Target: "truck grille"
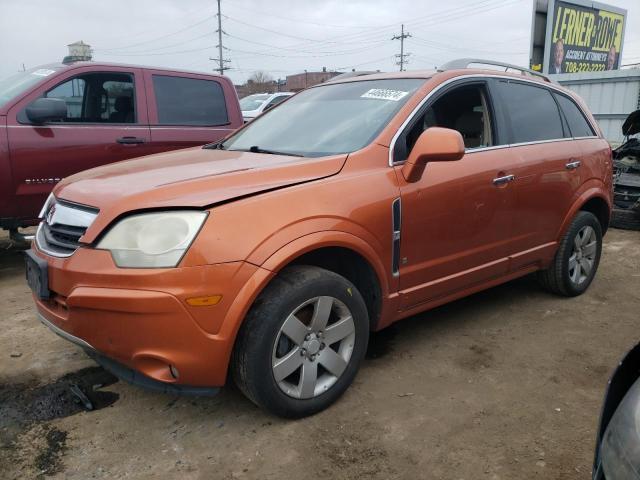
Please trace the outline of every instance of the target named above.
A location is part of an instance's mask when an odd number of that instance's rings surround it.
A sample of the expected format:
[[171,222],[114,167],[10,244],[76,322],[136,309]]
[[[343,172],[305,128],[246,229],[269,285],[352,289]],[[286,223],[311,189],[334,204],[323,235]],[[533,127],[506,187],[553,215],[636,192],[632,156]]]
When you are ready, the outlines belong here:
[[72,255],[80,245],[79,239],[82,237],[97,215],[98,210],[93,208],[79,205],[56,199],[52,195],[44,206],[42,213],[43,218],[36,235],[36,243],[39,249],[52,256],[65,257]]

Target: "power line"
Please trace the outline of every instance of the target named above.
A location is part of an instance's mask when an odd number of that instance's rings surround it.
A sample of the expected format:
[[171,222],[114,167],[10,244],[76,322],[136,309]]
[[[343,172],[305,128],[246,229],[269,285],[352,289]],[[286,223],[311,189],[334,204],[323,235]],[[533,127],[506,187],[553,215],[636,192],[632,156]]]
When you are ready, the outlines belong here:
[[399,59],[396,64],[400,66],[400,71],[404,71],[404,65],[409,61],[405,58],[410,55],[410,53],[404,54],[404,40],[412,36],[409,32],[405,33],[404,28],[404,23],[401,26],[401,34],[393,36],[390,40],[400,40],[400,54],[395,56]]
[[214,18],[216,15],[211,15],[195,23],[189,25],[183,28],[178,30],[155,38],[124,46],[118,47],[100,49],[98,48],[94,50],[102,52],[111,52],[115,50],[121,50],[158,41],[178,34],[193,28],[206,22]]
[[[122,56],[142,56],[171,55],[217,49],[217,58],[211,59],[218,63],[218,70],[242,70],[238,68],[232,68],[225,56],[224,50],[231,52],[236,51],[241,54],[238,58],[265,57],[315,58],[354,54],[377,48],[388,42],[388,35],[393,35],[394,25],[366,26],[333,26],[361,30],[334,36],[326,37],[327,33],[323,33],[324,39],[313,38],[286,33],[287,29],[270,29],[236,18],[219,13],[210,15],[195,23],[164,35],[124,46],[97,50],[105,55]],[[423,48],[427,47],[442,51],[460,51],[465,49],[445,43],[441,43],[426,39],[430,37],[431,26],[435,26],[469,16],[479,14],[524,1],[525,0],[477,0],[464,5],[445,9],[404,22],[400,35],[405,36],[404,27],[408,27],[413,32],[418,28],[420,37],[410,40],[418,42],[412,46],[422,45],[422,49],[413,50],[417,55],[422,50],[427,54],[443,55]],[[228,34],[222,29],[222,17],[235,23],[274,34],[279,36],[298,40],[298,42],[283,42],[287,45],[267,44],[251,40],[252,36],[244,38]],[[210,33],[201,35],[181,41],[154,47],[152,44],[202,25],[218,16],[218,45],[203,45],[197,40],[207,37]],[[229,47],[228,39],[223,46],[223,36],[265,47],[256,51],[248,51],[258,47],[239,50]],[[396,56],[398,64],[402,70],[406,69],[409,53],[405,53],[404,39],[409,38],[408,32],[405,38],[401,39],[400,55]],[[175,50],[176,46],[193,43],[195,48]],[[387,58],[362,62],[355,66],[370,64],[388,59]],[[287,21],[295,21],[282,16],[269,15]],[[276,55],[288,52],[298,53],[301,55]],[[137,50],[126,50],[138,46],[148,45]],[[315,22],[294,20],[300,23],[315,24]],[[236,7],[235,4],[225,3],[225,9],[228,5]],[[481,51],[476,48],[470,48],[466,50]],[[400,39],[396,34],[393,39]],[[335,46],[338,50],[331,50]]]
[[[205,33],[189,39],[172,44],[141,50],[128,51],[123,53],[118,53],[106,52],[105,55],[111,55],[115,56],[126,55],[139,54],[143,55],[149,53],[176,47],[182,45],[204,38],[211,36],[211,32],[209,31]],[[99,51],[103,53],[105,51]]]
[[[354,53],[358,53],[375,48],[387,42],[387,40],[383,40],[372,42],[368,42],[367,46],[357,48],[348,50],[327,50],[323,51],[319,50],[303,50],[281,46],[272,45],[243,38],[236,35],[226,34],[229,37],[245,42],[276,50],[290,51],[296,53],[304,53],[311,57],[318,56],[343,55]],[[282,56],[280,55],[273,55],[268,51],[263,51],[259,52],[243,52],[246,53],[251,53],[255,55],[276,56]],[[320,55],[322,54],[328,54],[326,55]],[[234,48],[233,50],[238,50]],[[300,56],[301,58],[305,56]]]
[[287,22],[294,22],[300,24],[306,24],[319,26],[323,27],[353,29],[362,29],[379,28],[379,25],[344,25],[315,22],[273,14],[273,13],[261,10],[252,9],[232,3],[230,3],[231,6],[254,14],[258,14],[283,20]]

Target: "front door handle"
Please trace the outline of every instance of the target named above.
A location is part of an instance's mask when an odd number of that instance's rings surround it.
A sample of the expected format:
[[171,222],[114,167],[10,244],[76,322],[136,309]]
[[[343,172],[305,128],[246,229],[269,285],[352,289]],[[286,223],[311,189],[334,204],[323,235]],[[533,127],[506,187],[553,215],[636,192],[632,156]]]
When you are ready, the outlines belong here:
[[515,175],[511,174],[509,175],[498,177],[493,179],[493,184],[497,186],[505,184],[510,182],[514,180],[515,179]]
[[120,144],[131,145],[141,144],[145,143],[145,139],[131,136],[124,136],[126,137],[121,137],[116,140],[116,142]]
[[566,169],[570,170],[574,170],[581,166],[581,161],[577,160],[570,162],[565,165]]

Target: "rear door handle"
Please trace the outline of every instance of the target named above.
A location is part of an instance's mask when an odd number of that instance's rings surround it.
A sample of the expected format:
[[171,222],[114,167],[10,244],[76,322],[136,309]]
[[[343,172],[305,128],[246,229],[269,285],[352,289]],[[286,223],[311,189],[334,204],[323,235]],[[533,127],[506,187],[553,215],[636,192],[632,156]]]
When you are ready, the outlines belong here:
[[565,164],[566,169],[571,170],[577,169],[581,165],[581,161],[578,160],[567,163],[566,166]]
[[515,180],[515,175],[511,174],[509,175],[498,177],[493,179],[493,184],[497,186],[505,184]]
[[131,136],[124,136],[126,137],[121,137],[116,140],[116,142],[120,144],[131,145],[141,144],[145,143],[145,139]]

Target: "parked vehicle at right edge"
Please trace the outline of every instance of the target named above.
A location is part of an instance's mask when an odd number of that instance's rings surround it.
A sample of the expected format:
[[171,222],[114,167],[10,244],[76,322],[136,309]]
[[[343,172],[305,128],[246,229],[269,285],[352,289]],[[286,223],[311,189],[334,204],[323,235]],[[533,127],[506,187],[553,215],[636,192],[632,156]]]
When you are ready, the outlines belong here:
[[608,383],[601,412],[596,439],[596,443],[592,476],[592,480],[640,480],[640,431],[638,427],[640,420],[640,344],[637,344],[624,356],[615,369]]
[[34,68],[0,80],[0,228],[10,230],[14,238],[20,238],[17,228],[37,224],[37,215],[54,185],[63,178],[86,169],[135,157],[205,144],[222,138],[243,124],[236,91],[231,81],[225,76],[151,67],[82,61],[50,64]]
[[216,144],[96,168],[61,181],[43,208],[37,238],[27,256],[27,275],[41,321],[58,334],[87,350],[97,361],[127,381],[170,392],[215,393],[230,375],[250,400],[276,415],[298,418],[318,412],[336,401],[353,381],[366,353],[369,334],[404,318],[535,271],[547,290],[569,298],[584,293],[596,275],[612,205],[612,151],[581,99],[537,73],[522,69],[520,74],[466,68],[469,62],[460,60],[435,71],[389,73],[360,76],[318,85],[300,92]]
[[613,154],[614,162],[613,166],[614,174],[613,186],[614,192],[613,200],[614,204],[611,223],[613,227],[632,230],[640,230],[640,110],[636,110],[629,115],[623,124],[622,131],[626,141],[614,150]]

